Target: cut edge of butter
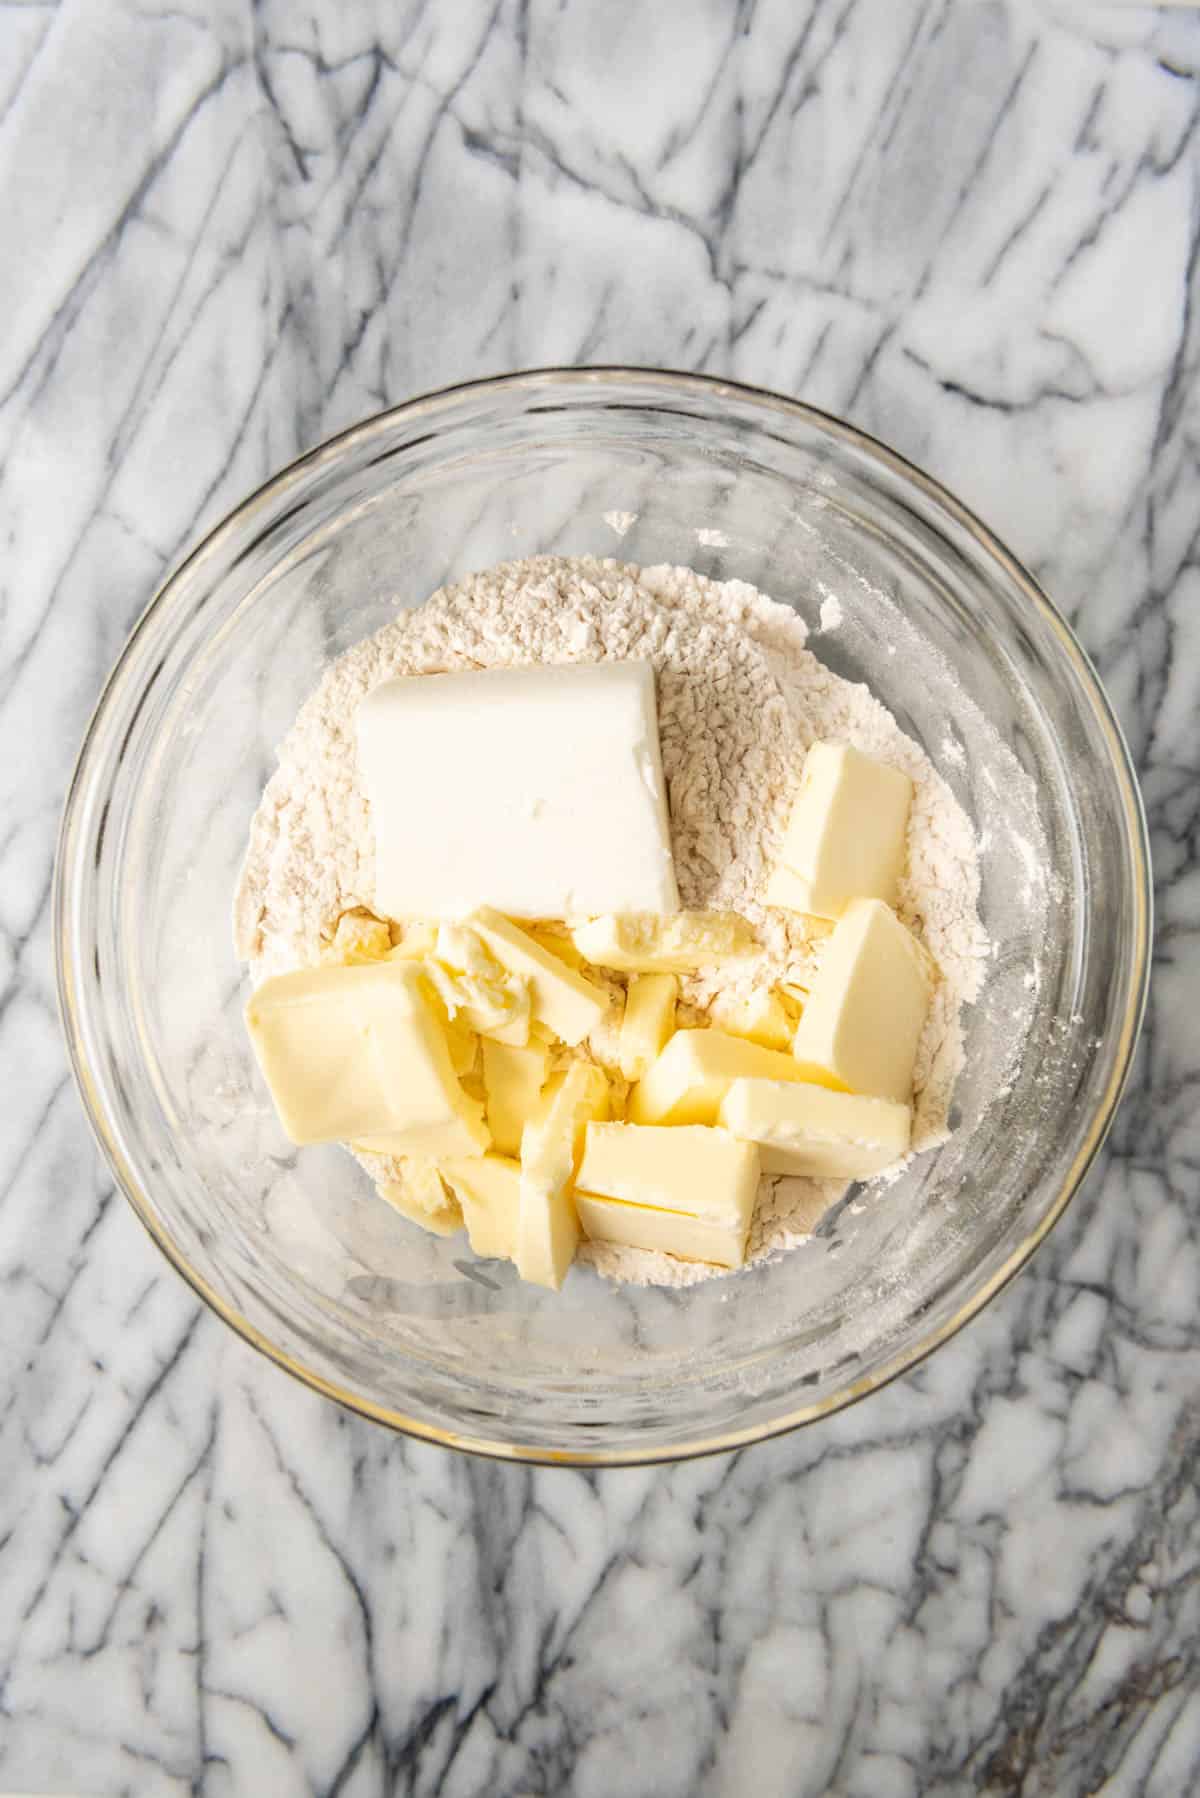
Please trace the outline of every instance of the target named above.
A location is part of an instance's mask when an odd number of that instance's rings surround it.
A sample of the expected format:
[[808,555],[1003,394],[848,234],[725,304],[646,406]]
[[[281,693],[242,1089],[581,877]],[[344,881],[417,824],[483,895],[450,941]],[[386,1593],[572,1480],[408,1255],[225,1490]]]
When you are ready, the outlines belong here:
[[484,1038],[482,1049],[487,1122],[496,1147],[503,1155],[518,1156],[525,1122],[536,1112],[549,1070],[549,1050],[545,1044],[531,1040],[527,1046],[512,1046]]
[[625,1203],[692,1216],[736,1221],[748,1230],[758,1189],[760,1164],[757,1146],[718,1126],[648,1126],[599,1120],[587,1123],[583,1152],[577,1176],[578,1189]]
[[627,1108],[629,1120],[634,1124],[679,1126],[692,1124],[713,1125],[728,1085],[739,1076],[795,1080],[805,1079],[805,1073],[791,1056],[712,1028],[677,1030],[631,1093]]
[[472,1250],[483,1258],[515,1260],[520,1203],[521,1162],[506,1156],[489,1154],[479,1158],[452,1158],[442,1162],[440,1171],[453,1190],[461,1208]]
[[609,1101],[608,1081],[600,1067],[578,1060],[546,1087],[537,1115],[527,1123],[522,1139],[520,1197],[516,1261],[521,1278],[556,1290],[562,1285],[579,1241],[579,1224],[571,1191],[587,1122],[605,1116]]
[[579,1223],[589,1241],[666,1254],[675,1258],[733,1270],[745,1265],[746,1231],[732,1223],[627,1203],[579,1190],[576,1195]]
[[589,919],[572,927],[573,942],[585,959],[594,966],[627,973],[696,972],[722,962],[743,960],[758,953],[761,947],[749,923],[736,912],[691,911],[667,915],[643,913],[609,914]]
[[889,907],[879,899],[852,900],[829,940],[793,1041],[793,1054],[806,1079],[866,1096],[885,1098],[906,1105],[911,1099],[916,1052],[931,998],[931,959]]
[[781,848],[779,863],[767,888],[766,902],[837,919],[854,898],[873,898],[894,905],[905,860],[907,831],[914,783],[904,771],[866,754],[847,742],[816,741],[809,750]]
[[619,1032],[617,1056],[621,1073],[627,1081],[638,1081],[662,1051],[674,1030],[675,1013],[679,992],[679,976],[669,972],[637,975],[630,982]]
[[896,1163],[908,1153],[911,1137],[911,1108],[892,1100],[835,1091],[814,1084],[742,1079],[733,1082],[721,1104],[721,1123],[739,1138],[759,1144],[763,1172],[819,1178],[865,1179]]

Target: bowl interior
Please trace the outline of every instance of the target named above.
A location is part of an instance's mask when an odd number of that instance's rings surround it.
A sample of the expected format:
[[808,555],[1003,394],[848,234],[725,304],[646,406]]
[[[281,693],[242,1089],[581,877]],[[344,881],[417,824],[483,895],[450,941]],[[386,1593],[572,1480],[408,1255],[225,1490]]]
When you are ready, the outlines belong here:
[[[89,1105],[119,1176],[158,1237],[213,1301],[299,1370],[357,1403],[436,1436],[505,1452],[618,1459],[681,1453],[762,1433],[855,1396],[925,1350],[1011,1269],[1064,1203],[1108,1120],[1135,1032],[1146,941],[1139,812],[1116,731],[1073,640],[1020,572],[969,519],[889,456],[815,414],[716,384],[651,377],[561,375],[483,385],[400,409],[314,455],[251,501],[177,574],[136,635],[97,715],[68,810],[59,878],[64,1011]],[[231,946],[230,905],[249,825],[280,740],[330,659],[447,580],[513,557],[546,552],[683,564],[751,582],[817,626],[823,601],[836,595],[843,621],[813,645],[838,672],[867,682],[929,754],[975,822],[981,843],[982,915],[995,949],[986,991],[968,1013],[956,1135],[893,1183],[850,1198],[803,1248],[775,1262],[684,1291],[612,1286],[577,1268],[559,1296],[522,1285],[511,1270],[473,1264],[463,1238],[432,1239],[391,1213],[343,1151],[289,1146],[255,1072],[241,1017],[246,987]]]

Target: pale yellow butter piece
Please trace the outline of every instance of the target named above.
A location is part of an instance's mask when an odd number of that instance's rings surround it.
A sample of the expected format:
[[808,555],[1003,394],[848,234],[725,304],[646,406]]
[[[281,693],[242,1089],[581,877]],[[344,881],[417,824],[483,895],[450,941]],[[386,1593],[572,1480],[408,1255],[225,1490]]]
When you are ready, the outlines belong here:
[[411,1158],[403,1162],[400,1180],[381,1182],[378,1189],[387,1202],[408,1219],[434,1234],[444,1236],[454,1234],[464,1226],[463,1211],[456,1197],[447,1191],[436,1165],[429,1161]]
[[332,941],[322,956],[323,961],[344,965],[356,965],[385,958],[391,952],[391,934],[388,924],[363,911],[350,911],[342,914],[338,921]]
[[401,926],[393,927],[401,930],[400,938],[389,951],[390,958],[397,960],[423,960],[431,956],[435,947],[438,927],[430,921],[408,920]]
[[587,1123],[576,1189],[634,1205],[740,1222],[745,1229],[753,1213],[759,1175],[759,1156],[754,1144],[736,1138],[727,1129],[708,1126],[662,1127],[600,1121]]
[[628,1081],[638,1081],[661,1052],[674,1030],[679,984],[677,976],[670,973],[640,975],[634,978],[629,986],[619,1034],[618,1061],[621,1072]]
[[[462,1020],[452,1019],[443,999],[434,982],[430,981],[428,986],[456,1075],[461,1079],[475,1069],[478,1057],[480,1038]],[[422,971],[428,975],[428,964],[422,964]]]
[[733,1082],[722,1103],[719,1121],[738,1138],[758,1144],[764,1173],[857,1179],[866,1178],[899,1160],[908,1151],[911,1133],[911,1108],[890,1100],[835,1091],[814,1084],[742,1079]]
[[649,914],[604,915],[573,927],[572,936],[577,948],[592,965],[622,972],[693,972],[727,961],[742,959],[756,953],[760,947],[749,924],[739,914],[715,912],[682,912],[671,915]]
[[581,1228],[589,1240],[672,1255],[676,1258],[730,1268],[741,1267],[745,1262],[746,1230],[738,1224],[711,1218],[699,1218],[676,1212],[662,1211],[579,1192],[575,1198]]
[[384,1153],[427,1155],[482,1152],[489,1140],[480,1107],[472,1103],[459,1084],[433,1000],[417,965],[386,960],[359,966],[324,966],[278,976],[259,986],[246,1007],[246,1021],[254,1049],[286,1133],[297,1143],[360,1139],[371,1149],[386,1135]]
[[633,1123],[670,1125],[715,1124],[722,1099],[731,1083],[742,1076],[781,1080],[801,1080],[807,1077],[791,1056],[715,1029],[678,1030],[631,1094],[627,1113]]
[[530,927],[527,932],[538,945],[563,962],[570,968],[578,971],[583,967],[584,959],[575,946],[570,936],[566,934],[560,934],[544,927]]
[[855,897],[875,898],[893,905],[905,861],[907,828],[913,789],[909,776],[845,743],[814,742],[807,756],[780,855],[780,865],[767,890],[767,902],[836,920]]
[[783,863],[776,865],[769,877],[764,892],[764,899],[767,904],[799,914],[810,916],[809,901],[811,897],[810,882]]
[[511,1046],[483,1039],[483,1073],[486,1096],[487,1121],[496,1148],[504,1155],[519,1155],[524,1124],[537,1112],[541,1091],[548,1075],[549,1051],[543,1043],[531,1041],[527,1046]]
[[794,1026],[778,993],[772,990],[760,988],[741,998],[730,995],[718,995],[710,1009],[711,1021],[724,1032],[759,1044],[770,1049],[784,1051],[790,1047]]
[[452,1188],[461,1206],[471,1246],[475,1253],[483,1257],[515,1259],[520,1202],[521,1167],[519,1161],[504,1156],[490,1154],[477,1158],[452,1158],[441,1163],[441,1172]]
[[587,1126],[585,1146],[577,1178],[576,1205],[584,1232],[592,1238],[733,1267],[742,1265],[759,1181],[759,1156],[755,1145],[740,1141],[723,1129],[701,1126],[666,1128],[597,1123]]
[[522,1136],[520,1198],[516,1259],[519,1274],[528,1281],[559,1289],[573,1258],[579,1237],[579,1224],[571,1189],[587,1123],[605,1116],[608,1108],[608,1084],[602,1070],[590,1063],[574,1062],[563,1074],[550,1082],[542,1098],[537,1115],[528,1123]]
[[528,981],[533,1019],[549,1028],[563,1042],[574,1047],[586,1037],[608,1008],[608,994],[534,940],[530,934],[491,908],[479,908],[466,922],[477,932],[494,958],[505,968]]
[[852,1092],[907,1103],[911,1100],[916,1050],[929,1007],[930,983],[926,960],[918,944],[887,905],[871,898],[852,901],[830,938],[793,1041],[793,1054],[804,1078]]

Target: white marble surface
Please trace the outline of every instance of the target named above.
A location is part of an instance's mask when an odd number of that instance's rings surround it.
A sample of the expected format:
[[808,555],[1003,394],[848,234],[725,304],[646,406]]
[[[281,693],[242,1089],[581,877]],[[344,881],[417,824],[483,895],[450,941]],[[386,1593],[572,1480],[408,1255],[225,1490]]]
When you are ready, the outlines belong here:
[[[677,5],[541,0],[5,0],[0,9],[0,1752],[3,1789],[88,1794],[839,1794],[1183,1794],[1200,1784],[1200,1124],[1200,626],[1198,325],[1200,15],[1094,4],[891,0],[701,0]],[[1130,735],[1153,824],[1160,912],[1154,993],[1135,1080],[1103,1162],[1048,1246],[988,1313],[916,1375],[826,1425],[726,1460],[602,1477],[478,1464],[393,1439],[293,1386],[210,1319],[154,1253],[93,1151],[65,1067],[53,1005],[48,906],[55,821],[74,750],[106,669],[167,565],[244,492],[300,449],[385,403],[482,372],[553,362],[652,362],[725,372],[803,396],[873,429],[960,489],[1038,570],[1094,653]]]

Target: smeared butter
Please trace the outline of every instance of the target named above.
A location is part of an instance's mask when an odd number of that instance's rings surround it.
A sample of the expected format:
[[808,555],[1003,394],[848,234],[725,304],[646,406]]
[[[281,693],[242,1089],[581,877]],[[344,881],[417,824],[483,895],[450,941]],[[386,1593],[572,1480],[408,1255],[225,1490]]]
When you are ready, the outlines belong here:
[[480,907],[466,922],[478,934],[495,960],[512,973],[528,982],[533,1018],[570,1046],[578,1045],[602,1018],[610,1003],[606,992],[535,941],[526,931],[490,907]]

